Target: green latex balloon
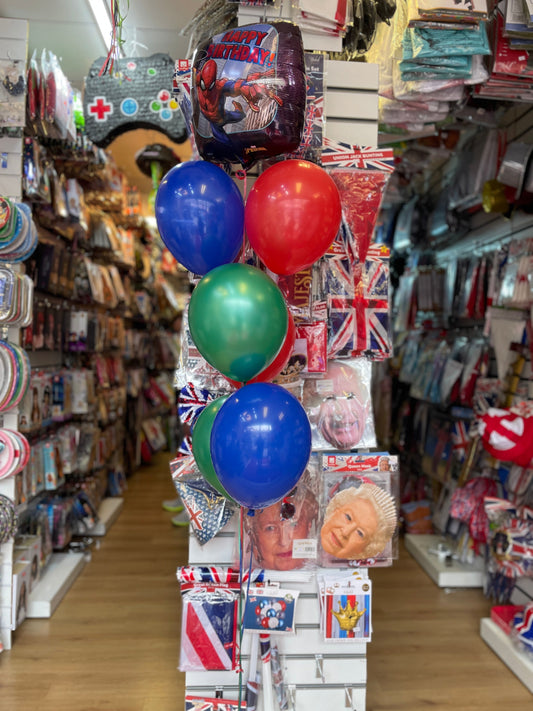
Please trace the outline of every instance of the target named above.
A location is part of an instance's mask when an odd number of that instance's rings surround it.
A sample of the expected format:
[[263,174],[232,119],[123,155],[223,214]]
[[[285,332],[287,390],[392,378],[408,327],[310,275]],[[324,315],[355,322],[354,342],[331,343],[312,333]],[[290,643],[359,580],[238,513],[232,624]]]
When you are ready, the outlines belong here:
[[210,442],[211,432],[214,420],[219,411],[230,395],[226,395],[208,403],[201,412],[192,430],[192,447],[194,458],[199,470],[211,486],[231,501],[233,500],[220,483],[213,466],[210,448]]
[[262,371],[273,361],[281,347],[287,333],[288,313],[282,293],[274,282],[263,272],[249,265],[232,263],[217,267],[206,274],[193,291],[189,306],[189,325],[192,338],[201,355],[215,368],[227,377],[240,382],[246,382]]

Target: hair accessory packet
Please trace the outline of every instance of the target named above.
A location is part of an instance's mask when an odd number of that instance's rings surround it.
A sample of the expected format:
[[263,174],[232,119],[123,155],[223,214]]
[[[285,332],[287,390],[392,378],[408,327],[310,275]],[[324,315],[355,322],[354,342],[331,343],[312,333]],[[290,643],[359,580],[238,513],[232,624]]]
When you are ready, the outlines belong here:
[[311,424],[312,432],[312,450],[350,450],[356,448],[368,448],[376,446],[376,441],[371,403],[371,362],[365,358],[329,361],[327,369],[322,378],[306,379],[304,383],[303,404]]
[[30,446],[25,436],[16,431],[5,428],[0,430],[0,480],[13,476],[22,471],[28,462],[30,457]]
[[[223,698],[211,698],[187,695],[185,697],[185,711],[197,711],[201,708],[201,711],[239,711],[239,704],[238,700],[231,700]],[[247,707],[246,701],[242,700],[240,707],[241,711],[246,711]]]
[[11,263],[23,261],[29,257],[37,247],[38,241],[37,230],[33,221],[30,208],[26,204],[12,201],[0,195],[0,262]]
[[200,472],[192,456],[174,459],[170,464],[172,477],[178,494],[181,498],[190,519],[191,527],[199,543],[203,545],[213,538],[228,522],[234,513],[234,509],[226,498],[213,489]]
[[26,392],[30,381],[31,367],[28,356],[23,349],[16,345],[4,341],[0,341],[0,412],[6,412],[19,405]]
[[13,538],[17,530],[17,516],[14,503],[12,500],[5,496],[0,494],[0,544],[8,541]]
[[321,525],[319,540],[319,564],[324,567],[363,567],[391,565],[392,559],[397,558],[398,486],[398,457],[383,452],[374,454],[326,453],[322,455]]
[[32,279],[26,275],[22,275],[14,272],[8,267],[0,265],[0,326],[16,326],[24,328],[28,327],[31,323],[33,318],[33,297],[34,285]]

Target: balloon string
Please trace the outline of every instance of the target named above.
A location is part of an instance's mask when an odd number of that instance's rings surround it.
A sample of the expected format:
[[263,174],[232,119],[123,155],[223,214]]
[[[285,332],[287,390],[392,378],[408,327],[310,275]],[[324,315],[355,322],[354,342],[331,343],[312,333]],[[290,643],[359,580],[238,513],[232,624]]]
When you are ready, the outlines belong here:
[[238,613],[239,621],[239,641],[238,662],[239,680],[238,684],[239,688],[238,703],[238,711],[240,711],[242,698],[243,686],[242,648],[243,630],[243,545],[243,508],[241,505],[240,510],[239,541],[239,581],[240,585],[239,596],[239,609]]
[[[243,198],[244,204],[246,204],[247,194],[247,170],[239,170],[235,172],[238,179],[243,181]],[[241,263],[245,263],[246,243],[246,234],[243,228],[243,243],[242,248]]]

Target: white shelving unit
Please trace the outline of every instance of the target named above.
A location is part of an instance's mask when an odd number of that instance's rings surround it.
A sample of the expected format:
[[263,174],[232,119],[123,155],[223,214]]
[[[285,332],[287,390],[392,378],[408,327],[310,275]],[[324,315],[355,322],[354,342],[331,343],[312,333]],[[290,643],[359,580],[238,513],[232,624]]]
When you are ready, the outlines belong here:
[[453,559],[450,566],[444,561],[439,560],[438,556],[429,552],[430,549],[436,549],[441,538],[436,535],[423,535],[405,534],[405,545],[407,550],[429,576],[439,587],[478,588],[483,588],[484,572],[483,560],[479,557],[473,565],[464,564]]
[[480,633],[482,638],[486,643],[521,681],[533,695],[533,660],[529,658],[515,647],[510,639],[498,626],[495,622],[489,618],[484,618],[481,620]]
[[[14,201],[20,201],[22,196],[22,137],[0,137],[0,154],[4,155],[4,167],[0,169],[0,194]],[[13,540],[0,545],[0,641],[6,650],[11,649],[12,585],[13,561]],[[25,20],[14,20],[0,19],[0,60],[13,61],[20,61],[24,63],[24,74],[27,55],[29,23]],[[15,500],[15,479],[11,477],[0,481],[0,493],[13,501]],[[0,426],[18,430],[18,413],[14,411],[4,414],[0,412]],[[18,329],[10,328],[8,338],[12,341],[18,342]]]
[[95,527],[90,531],[90,535],[99,536],[105,536],[108,531],[118,518],[123,507],[123,498],[119,497],[110,497],[104,499],[101,504],[98,511],[99,516],[99,520]]
[[55,553],[52,557],[41,579],[30,595],[27,613],[27,618],[50,618],[87,563],[87,557],[82,553]]

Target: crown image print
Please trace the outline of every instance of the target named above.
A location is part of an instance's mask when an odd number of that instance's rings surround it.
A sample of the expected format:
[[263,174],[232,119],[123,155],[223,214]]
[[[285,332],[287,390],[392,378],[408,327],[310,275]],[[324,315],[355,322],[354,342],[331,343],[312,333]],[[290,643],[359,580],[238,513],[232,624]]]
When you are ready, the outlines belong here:
[[353,607],[348,600],[346,607],[343,608],[339,602],[339,612],[332,611],[332,613],[336,618],[342,631],[352,631],[356,626],[359,620],[367,610],[358,611],[358,602],[356,601]]

